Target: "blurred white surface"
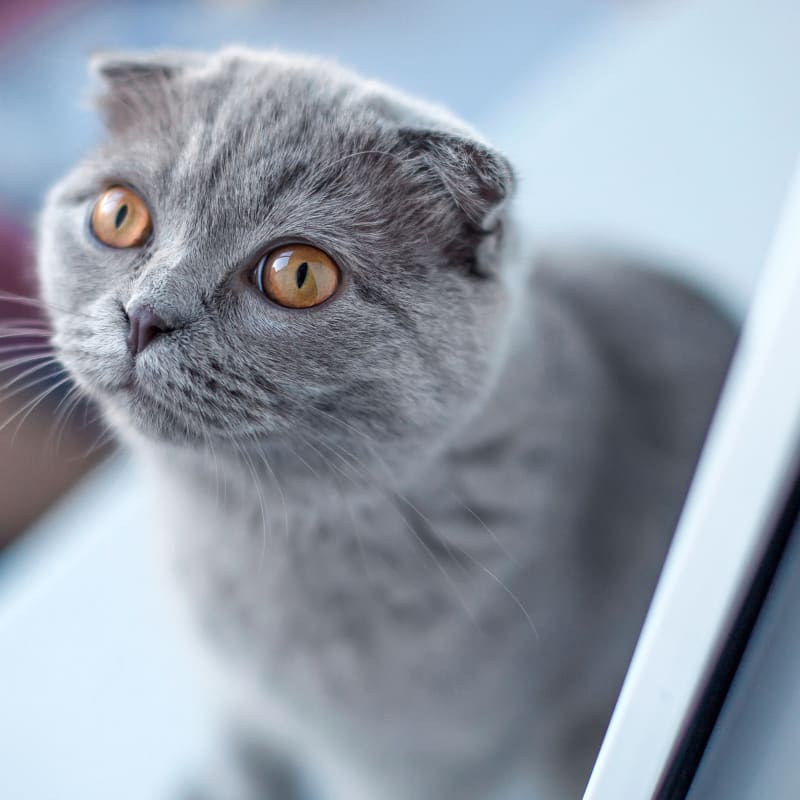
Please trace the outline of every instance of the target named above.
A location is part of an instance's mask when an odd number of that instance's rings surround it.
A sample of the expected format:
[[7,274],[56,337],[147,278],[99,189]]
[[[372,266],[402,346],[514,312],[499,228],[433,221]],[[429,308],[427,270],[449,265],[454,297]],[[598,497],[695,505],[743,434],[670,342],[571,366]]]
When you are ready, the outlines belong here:
[[[800,105],[792,95],[800,69],[798,8],[794,0],[689,0],[622,17],[609,31],[547,72],[511,75],[492,113],[473,120],[517,162],[521,178],[520,212],[537,235],[581,233],[629,244],[687,261],[693,277],[711,287],[734,308],[745,308],[768,242],[800,134]],[[155,577],[135,479],[126,464],[118,462],[93,479],[0,564],[0,753],[0,796],[22,800],[145,800],[164,797],[178,775],[206,753],[207,712],[151,589]]]

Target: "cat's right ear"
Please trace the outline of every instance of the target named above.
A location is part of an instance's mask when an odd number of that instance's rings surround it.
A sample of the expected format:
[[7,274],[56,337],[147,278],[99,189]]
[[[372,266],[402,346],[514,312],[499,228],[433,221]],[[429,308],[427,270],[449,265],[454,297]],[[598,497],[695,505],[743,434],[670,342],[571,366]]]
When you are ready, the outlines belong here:
[[208,59],[207,55],[199,52],[167,51],[148,53],[136,53],[112,51],[95,53],[91,58],[89,64],[91,72],[102,80],[103,89],[95,100],[109,130],[113,133],[123,132],[137,122],[142,120],[167,122],[170,117],[169,110],[174,98],[175,82],[189,70],[204,65]]

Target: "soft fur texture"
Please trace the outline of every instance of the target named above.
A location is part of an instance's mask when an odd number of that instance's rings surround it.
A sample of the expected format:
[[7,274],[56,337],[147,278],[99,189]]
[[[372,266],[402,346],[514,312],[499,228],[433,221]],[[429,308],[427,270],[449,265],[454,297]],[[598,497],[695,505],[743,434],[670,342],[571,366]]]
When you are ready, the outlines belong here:
[[[219,53],[100,57],[93,66],[106,82],[100,102],[110,134],[103,146],[55,187],[47,199],[40,234],[42,288],[52,311],[55,345],[75,378],[142,458],[161,495],[153,516],[171,548],[179,582],[250,730],[315,776],[330,800],[486,800],[513,780],[546,798],[575,798],[585,781],[626,666],[687,487],[732,349],[734,330],[708,303],[672,281],[609,259],[562,253],[527,271],[510,246],[507,204],[515,182],[508,162],[449,114],[322,62],[230,48]],[[342,290],[327,303],[305,311],[280,308],[262,297],[249,280],[256,258],[279,243],[305,241],[328,251],[343,271]],[[93,239],[86,221],[101,190],[113,183],[128,183],[146,199],[154,220],[154,237],[141,248],[114,251]],[[128,307],[145,301],[173,327],[134,359],[126,346]]]

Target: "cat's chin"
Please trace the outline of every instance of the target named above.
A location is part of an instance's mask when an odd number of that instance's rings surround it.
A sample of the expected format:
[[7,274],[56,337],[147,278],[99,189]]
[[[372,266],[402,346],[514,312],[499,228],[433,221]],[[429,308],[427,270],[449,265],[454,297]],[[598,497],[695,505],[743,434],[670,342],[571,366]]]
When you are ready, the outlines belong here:
[[233,429],[211,428],[197,420],[190,419],[168,404],[167,400],[157,400],[151,394],[144,392],[133,383],[104,394],[99,403],[113,428],[121,432],[123,437],[133,442],[172,447],[202,455],[218,453],[228,449],[239,452],[256,442],[269,438],[265,431],[246,431],[238,435]]
[[165,401],[158,401],[145,393],[132,380],[119,385],[99,387],[98,400],[105,414],[115,429],[132,438],[201,450],[206,444],[208,437],[201,429],[196,429]]

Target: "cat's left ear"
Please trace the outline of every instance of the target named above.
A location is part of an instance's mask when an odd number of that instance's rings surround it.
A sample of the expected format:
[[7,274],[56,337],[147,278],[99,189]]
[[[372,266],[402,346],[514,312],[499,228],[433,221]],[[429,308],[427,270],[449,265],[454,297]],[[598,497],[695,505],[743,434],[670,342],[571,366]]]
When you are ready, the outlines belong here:
[[467,217],[472,224],[481,225],[494,210],[498,206],[512,194],[515,181],[512,167],[506,158],[483,143],[461,136],[443,132],[412,129],[400,129],[401,142],[411,154],[424,161],[428,167],[439,179],[452,200]]
[[156,81],[170,79],[189,68],[203,65],[209,57],[202,52],[184,51],[133,52],[115,51],[94,52],[89,63],[91,72],[113,85],[121,81],[139,80],[144,81]]
[[409,181],[423,196],[428,213],[424,224],[438,224],[444,227],[441,233],[444,241],[448,241],[448,253],[474,272],[484,273],[491,256],[487,251],[498,244],[502,233],[502,213],[505,203],[512,196],[515,186],[515,177],[511,165],[504,156],[478,140],[446,132],[406,128],[399,131],[401,152]]
[[204,53],[185,51],[165,51],[146,53],[112,51],[95,53],[90,60],[90,70],[102,80],[104,90],[96,99],[109,129],[113,132],[121,132],[141,120],[155,121],[168,118],[169,106],[173,100],[174,83],[186,72],[207,62],[208,56]]

